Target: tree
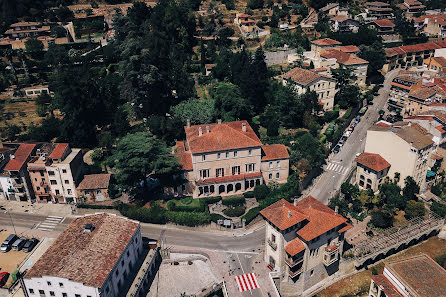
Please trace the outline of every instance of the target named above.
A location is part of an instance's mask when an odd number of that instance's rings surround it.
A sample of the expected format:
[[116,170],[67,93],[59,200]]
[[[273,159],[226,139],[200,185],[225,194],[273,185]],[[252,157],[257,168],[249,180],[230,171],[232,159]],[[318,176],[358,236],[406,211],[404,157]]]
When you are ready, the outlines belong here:
[[241,97],[241,93],[240,89],[236,86],[232,84],[226,83],[221,83],[215,90],[213,94],[215,101],[215,108],[217,116],[224,121],[245,120],[249,120],[251,117],[251,110],[246,100]]
[[67,6],[63,6],[55,10],[55,14],[58,20],[61,22],[65,23],[70,21],[74,19],[74,14]]
[[426,210],[424,206],[424,203],[415,201],[416,200],[409,200],[406,207],[405,212],[405,216],[407,219],[411,219],[417,217],[423,217],[426,212]]
[[36,102],[36,112],[38,115],[38,116],[42,117],[46,116],[48,112],[52,111],[50,106],[51,102],[51,97],[48,93],[44,92],[43,93],[39,95],[36,99],[35,104]]
[[372,45],[368,46],[360,46],[361,52],[360,50],[359,56],[369,62],[367,70],[367,81],[379,83],[382,83],[384,79],[380,71],[385,64],[386,58],[385,52],[383,46],[381,42],[376,41]]
[[173,117],[180,119],[183,124],[186,124],[187,120],[190,120],[191,124],[202,124],[209,123],[213,121],[215,116],[215,100],[213,99],[202,100],[198,99],[190,99],[180,103],[176,105],[171,108],[171,112]]
[[301,136],[299,136],[291,146],[290,159],[290,166],[295,167],[300,160],[304,159],[308,161],[311,168],[315,168],[321,165],[321,163],[324,157],[324,149],[322,144],[315,138],[309,133],[306,133]]
[[440,203],[436,201],[434,201],[430,207],[430,210],[441,217],[445,217],[446,215],[446,205]]
[[353,185],[348,182],[344,182],[341,186],[341,193],[345,195],[344,196],[345,200],[350,201],[355,200],[358,196],[360,192],[359,193],[359,189],[358,185]]
[[349,107],[353,107],[357,106],[360,100],[360,93],[359,88],[357,85],[345,84],[347,85],[343,85],[335,95],[335,102],[337,105],[338,103],[341,108],[345,109]]
[[119,141],[109,160],[110,165],[116,173],[115,176],[117,183],[125,190],[131,190],[138,186],[140,183],[146,187],[147,177],[159,177],[163,175],[167,175],[175,171],[178,167],[178,161],[170,152],[170,150],[165,143],[148,132],[137,132],[132,134],[128,134]]
[[382,120],[385,113],[386,112],[382,109],[380,109],[378,113],[379,113],[379,119]]
[[344,67],[346,66],[340,65],[342,66],[336,69],[332,69],[332,74],[334,79],[335,77],[336,81],[336,86],[337,88],[341,88],[349,84],[349,83],[355,79],[355,77],[351,69]]
[[420,188],[413,178],[411,176],[407,176],[405,180],[405,185],[403,189],[403,194],[406,198],[408,200],[418,200],[417,196],[415,195],[419,194]]
[[271,191],[269,187],[266,185],[257,185],[254,189],[254,197],[258,200],[262,200],[266,198],[267,198]]
[[32,39],[28,39],[25,43],[25,47],[26,51],[27,52],[31,54],[37,54],[42,52],[44,48],[43,42],[39,40],[34,38],[30,38]]
[[61,26],[55,26],[51,28],[51,32],[52,36],[57,37],[55,38],[66,37],[67,33],[65,28]]
[[247,3],[247,8],[252,9],[262,9],[264,5],[264,0],[249,0],[248,5]]
[[381,229],[388,228],[392,226],[393,226],[393,215],[385,211],[379,210],[377,210],[372,212],[371,217],[371,224],[378,228],[383,228]]
[[387,204],[388,209],[393,210],[396,208],[402,210],[404,210],[406,206],[407,202],[407,200],[405,196],[401,195],[401,191],[400,187],[396,184],[392,183],[383,183],[381,186],[379,195],[379,199],[385,204]]

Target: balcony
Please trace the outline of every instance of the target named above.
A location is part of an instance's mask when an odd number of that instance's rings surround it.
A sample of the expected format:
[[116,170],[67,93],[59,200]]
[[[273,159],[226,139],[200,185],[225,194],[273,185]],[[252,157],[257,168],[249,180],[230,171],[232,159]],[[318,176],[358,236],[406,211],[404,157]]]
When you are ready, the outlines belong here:
[[295,271],[291,271],[291,270],[289,271],[289,275],[292,279],[293,278],[297,276],[303,272],[303,267],[299,268],[299,269]]
[[328,266],[332,264],[338,260],[339,244],[334,244],[336,245],[330,245],[325,248],[324,257],[324,265],[327,266]]
[[294,260],[290,258],[285,258],[285,261],[290,268],[292,268],[297,265],[303,262],[304,259],[303,256],[299,258],[295,260]]
[[271,239],[268,239],[267,241],[270,247],[275,251],[277,250],[277,243],[271,241]]

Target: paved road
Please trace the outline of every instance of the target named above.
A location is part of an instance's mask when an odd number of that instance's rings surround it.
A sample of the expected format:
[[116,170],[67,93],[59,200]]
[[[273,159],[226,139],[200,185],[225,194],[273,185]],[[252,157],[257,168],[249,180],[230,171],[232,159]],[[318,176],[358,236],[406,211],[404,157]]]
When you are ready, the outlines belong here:
[[319,176],[310,189],[304,192],[304,194],[313,196],[325,204],[328,204],[329,199],[341,186],[353,165],[356,154],[364,151],[366,134],[368,129],[379,117],[378,111],[385,108],[384,107],[387,101],[390,88],[390,84],[394,77],[398,74],[399,70],[395,70],[388,73],[385,77],[384,87],[379,90],[379,95],[374,100],[374,104],[369,106],[368,110],[359,123],[338,154],[333,154],[329,156],[326,167],[324,165],[324,172]]

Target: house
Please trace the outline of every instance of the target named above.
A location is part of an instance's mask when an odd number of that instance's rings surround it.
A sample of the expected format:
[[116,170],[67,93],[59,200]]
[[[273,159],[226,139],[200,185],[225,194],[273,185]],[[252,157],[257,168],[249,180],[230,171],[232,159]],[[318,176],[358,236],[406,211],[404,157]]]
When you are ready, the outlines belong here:
[[446,58],[444,57],[429,57],[429,58],[423,60],[423,65],[426,70],[432,71],[436,73],[445,73],[446,71]]
[[356,164],[356,171],[355,182],[360,188],[365,190],[370,189],[374,192],[377,192],[384,179],[387,175],[389,171],[391,164],[378,154],[364,152],[359,155],[355,160]]
[[[18,147],[18,145],[9,143],[5,145],[0,139],[0,200],[7,200],[8,194],[8,190],[13,191],[13,189],[7,187],[7,183],[8,179],[7,176],[3,176],[4,169],[5,167],[8,163],[10,159],[10,156],[14,154]],[[3,185],[5,185],[5,188],[3,188]]]
[[320,12],[322,12],[327,15],[331,16],[335,16],[338,15],[340,7],[339,3],[328,3],[328,4],[320,9]]
[[311,41],[311,52],[315,53],[316,57],[319,57],[320,53],[330,48],[336,48],[340,46],[341,46],[342,43],[338,41],[328,38],[323,38],[325,39],[320,39]]
[[341,15],[339,15],[334,17],[329,20],[330,25],[333,32],[348,32],[357,33],[359,29],[359,21],[355,20],[352,19],[347,16]]
[[22,39],[27,37],[31,37],[35,38],[40,36],[47,35],[50,33],[50,26],[44,26],[40,23],[36,22],[18,22],[20,23],[15,23],[10,25],[10,29],[6,30],[4,34],[8,36],[9,38],[14,39]]
[[89,175],[85,175],[83,179],[77,188],[78,193],[79,197],[83,197],[87,202],[99,202],[107,200],[110,200],[108,190],[110,182],[111,174],[93,174]]
[[406,18],[410,19],[414,17],[418,17],[422,14],[423,14],[426,8],[427,7],[420,2],[421,1],[413,0],[404,0],[404,3],[398,4],[397,5],[404,13],[406,17]]
[[426,15],[419,17],[413,18],[415,28],[419,32],[421,32],[428,36],[442,38],[446,38],[446,14],[434,14],[432,15]]
[[[283,199],[271,205],[260,212],[266,223],[264,259],[272,270],[281,275],[279,289],[281,296],[300,296],[302,292],[327,278],[339,269],[344,243],[344,234],[351,226],[346,219],[313,197],[309,196],[300,201],[295,200],[291,203]],[[282,287],[287,287],[286,292]]]
[[436,52],[445,48],[446,48],[446,41],[444,40],[442,41],[438,41],[425,43],[421,44],[401,46],[398,47],[388,48],[385,49],[386,57],[386,62],[382,70],[385,73],[396,68],[406,68],[406,67],[422,65],[424,60],[430,57],[435,56]]
[[426,132],[432,135],[432,141],[438,146],[446,142],[446,115],[445,111],[438,111],[430,110],[429,112],[416,115],[417,116],[409,116],[404,118],[403,121],[412,123],[417,124],[421,127],[426,130]]
[[391,21],[388,19],[378,19],[380,20],[375,20],[371,23],[371,27],[377,29],[377,34],[381,36],[386,35],[390,35],[395,34],[394,27],[395,29],[395,24]]
[[139,222],[134,221],[111,214],[102,213],[75,218],[46,251],[25,274],[22,283],[25,296],[100,296],[109,297],[122,296],[122,291],[142,253],[142,245],[141,228]]
[[33,187],[27,170],[26,169],[26,165],[31,158],[35,153],[37,148],[36,144],[28,144],[22,143],[13,154],[9,154],[9,160],[0,176],[0,183],[4,193],[4,197],[6,200],[27,201],[31,201],[34,197]]
[[388,104],[393,107],[397,108],[399,111],[403,110],[408,103],[408,99],[410,91],[417,89],[422,87],[422,78],[420,77],[400,74],[393,79],[391,83],[391,86],[388,100]]
[[365,86],[366,81],[368,64],[369,62],[363,59],[358,57],[354,54],[345,53],[341,50],[335,49],[328,49],[320,54],[321,57],[327,59],[336,59],[337,64],[335,68],[339,68],[339,65],[351,70],[353,75],[356,77],[356,84],[360,86]]
[[407,296],[430,297],[446,296],[446,270],[425,254],[421,254],[414,256],[398,260],[385,264],[383,273],[379,275],[373,275],[372,278],[368,296],[373,297],[403,297]]
[[187,184],[175,189],[175,193],[191,195],[195,197],[214,196],[219,195],[223,196],[241,194],[247,191],[253,190],[256,185],[273,182],[283,183],[287,181],[289,170],[289,155],[284,145],[263,145],[247,121],[239,121],[223,123],[219,120],[217,124],[199,125],[188,125],[184,127],[187,140],[176,142],[176,155],[182,167]]
[[393,12],[393,10],[390,6],[390,4],[383,2],[376,1],[372,2],[366,2],[365,5],[365,10],[367,14],[367,16],[370,20],[377,19],[383,19],[392,18],[394,17]]
[[28,97],[36,97],[44,93],[49,94],[51,94],[47,85],[38,85],[36,86],[29,87],[24,89],[25,95]]
[[429,111],[429,107],[432,103],[441,102],[441,100],[438,100],[439,97],[442,98],[442,96],[438,94],[439,89],[432,87],[426,87],[422,87],[417,89],[412,89],[409,93],[408,99],[408,103],[405,108],[404,112],[410,116],[428,112]]
[[340,46],[338,49],[345,53],[354,54],[359,54],[360,50],[357,46],[353,45],[347,45],[345,46]]
[[395,176],[395,173],[399,173],[399,179],[398,184],[402,189],[404,186],[404,181],[407,176],[411,176],[420,187],[421,191],[425,190],[426,175],[429,165],[428,161],[430,160],[431,156],[435,149],[435,144],[432,140],[432,136],[428,135],[424,129],[419,129],[420,126],[407,123],[396,123],[392,126],[375,125],[370,128],[367,132],[366,142],[364,152],[371,153],[379,155],[391,164],[390,168],[387,174],[392,180]]

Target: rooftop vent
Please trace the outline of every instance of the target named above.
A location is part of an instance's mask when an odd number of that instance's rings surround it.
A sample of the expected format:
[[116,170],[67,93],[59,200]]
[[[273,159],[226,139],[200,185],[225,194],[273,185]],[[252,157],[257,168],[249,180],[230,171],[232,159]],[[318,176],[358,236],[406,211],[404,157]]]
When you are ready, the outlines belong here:
[[84,228],[83,232],[91,232],[96,228],[91,224],[86,224]]

